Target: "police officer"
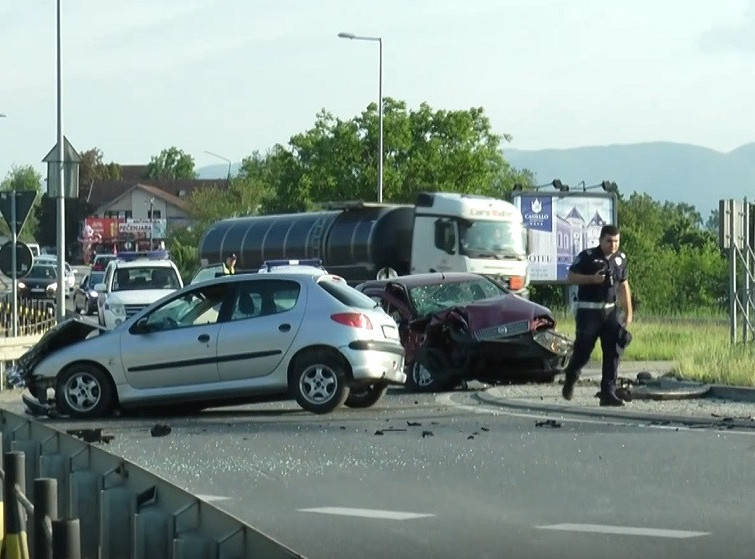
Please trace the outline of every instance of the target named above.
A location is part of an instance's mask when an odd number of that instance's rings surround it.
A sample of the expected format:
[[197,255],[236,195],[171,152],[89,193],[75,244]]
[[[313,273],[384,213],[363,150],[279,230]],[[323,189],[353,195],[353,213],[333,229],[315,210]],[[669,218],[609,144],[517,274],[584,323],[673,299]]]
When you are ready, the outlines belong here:
[[567,276],[567,283],[578,285],[578,299],[576,303],[576,337],[573,354],[565,370],[566,376],[562,391],[563,396],[567,401],[572,398],[574,388],[582,368],[588,361],[598,338],[600,338],[603,357],[600,402],[600,406],[623,406],[623,402],[615,393],[618,368],[621,353],[631,339],[620,319],[617,302],[624,311],[625,325],[632,323],[633,311],[627,273],[627,259],[625,254],[619,251],[620,236],[618,228],[612,225],[602,227],[598,246],[581,252],[572,263]]
[[233,253],[227,256],[225,261],[223,264],[223,275],[230,275],[235,274],[236,255]]

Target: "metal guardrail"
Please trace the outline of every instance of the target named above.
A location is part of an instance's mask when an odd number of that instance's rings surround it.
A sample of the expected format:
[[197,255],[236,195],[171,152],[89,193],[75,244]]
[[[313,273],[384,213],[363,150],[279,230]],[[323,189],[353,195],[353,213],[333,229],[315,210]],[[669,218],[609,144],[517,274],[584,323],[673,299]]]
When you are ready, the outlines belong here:
[[[24,298],[18,301],[17,310],[17,332],[19,336],[42,334],[56,324],[55,304],[45,300]],[[13,328],[12,300],[9,295],[4,295],[0,301],[0,336],[5,337],[12,336]]]
[[[143,469],[90,444],[34,421],[0,409],[0,445],[3,450],[3,495],[4,515],[1,556],[5,559],[41,558],[62,559],[302,559],[300,555],[241,521]],[[30,518],[31,539],[27,540],[27,522]],[[33,501],[25,497],[33,491]]]

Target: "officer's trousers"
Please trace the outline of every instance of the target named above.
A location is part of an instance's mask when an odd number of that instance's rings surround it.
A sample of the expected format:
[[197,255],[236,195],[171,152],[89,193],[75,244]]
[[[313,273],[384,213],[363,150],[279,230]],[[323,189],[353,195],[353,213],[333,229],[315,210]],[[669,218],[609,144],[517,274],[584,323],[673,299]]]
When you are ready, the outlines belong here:
[[599,337],[601,341],[602,357],[602,369],[601,390],[603,394],[615,394],[619,361],[622,350],[618,345],[619,332],[622,326],[620,322],[617,307],[609,309],[578,309],[576,315],[576,337],[573,352],[565,371],[570,376],[578,378],[581,370],[588,361]]

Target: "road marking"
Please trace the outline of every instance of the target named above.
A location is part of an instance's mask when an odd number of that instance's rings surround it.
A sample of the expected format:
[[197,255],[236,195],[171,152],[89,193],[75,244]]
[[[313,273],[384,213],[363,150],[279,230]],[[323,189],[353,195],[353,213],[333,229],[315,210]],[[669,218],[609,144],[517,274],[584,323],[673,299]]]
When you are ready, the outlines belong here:
[[208,502],[217,501],[229,500],[231,498],[230,497],[211,495],[207,495],[197,494],[196,497],[200,499]]
[[667,425],[657,425],[649,422],[658,420],[650,418],[629,417],[625,420],[603,418],[593,419],[588,416],[580,416],[578,411],[572,410],[570,415],[569,410],[560,411],[544,410],[540,412],[530,412],[516,411],[512,408],[508,408],[484,401],[474,405],[459,403],[452,400],[452,393],[435,396],[435,400],[438,404],[461,409],[478,414],[491,415],[504,415],[510,417],[530,419],[539,419],[555,417],[564,422],[619,426],[626,427],[641,427],[656,430],[666,430],[717,434],[755,436],[755,431],[746,431],[734,429],[723,430],[719,424],[712,424],[701,427],[697,426],[693,427],[684,424],[695,420],[694,416],[676,418]]
[[317,508],[297,509],[301,512],[312,512],[316,513],[369,518],[396,520],[405,520],[436,516],[432,514],[369,509],[338,507],[321,507]]
[[674,538],[679,539],[697,537],[709,535],[709,532],[699,532],[680,530],[674,530],[651,528],[589,524],[560,524],[541,526],[537,526],[538,529],[559,530],[564,531],[585,532],[607,534],[655,537],[664,538]]

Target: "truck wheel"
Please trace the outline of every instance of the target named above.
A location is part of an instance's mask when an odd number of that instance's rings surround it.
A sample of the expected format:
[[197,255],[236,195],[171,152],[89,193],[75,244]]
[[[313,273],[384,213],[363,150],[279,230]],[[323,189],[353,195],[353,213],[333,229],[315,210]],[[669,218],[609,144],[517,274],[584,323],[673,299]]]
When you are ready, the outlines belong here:
[[90,364],[74,364],[65,369],[59,376],[55,391],[56,401],[58,409],[62,414],[77,418],[89,418],[100,417],[111,411],[113,403],[113,390],[110,378],[102,369]]
[[315,350],[304,354],[297,358],[295,363],[289,374],[289,387],[296,400],[303,409],[318,414],[328,414],[345,402],[349,394],[349,388],[346,384],[346,370],[341,359],[327,351]]
[[386,392],[388,387],[387,383],[375,383],[369,385],[351,388],[349,395],[345,401],[345,406],[353,408],[367,408],[376,404],[383,396]]

